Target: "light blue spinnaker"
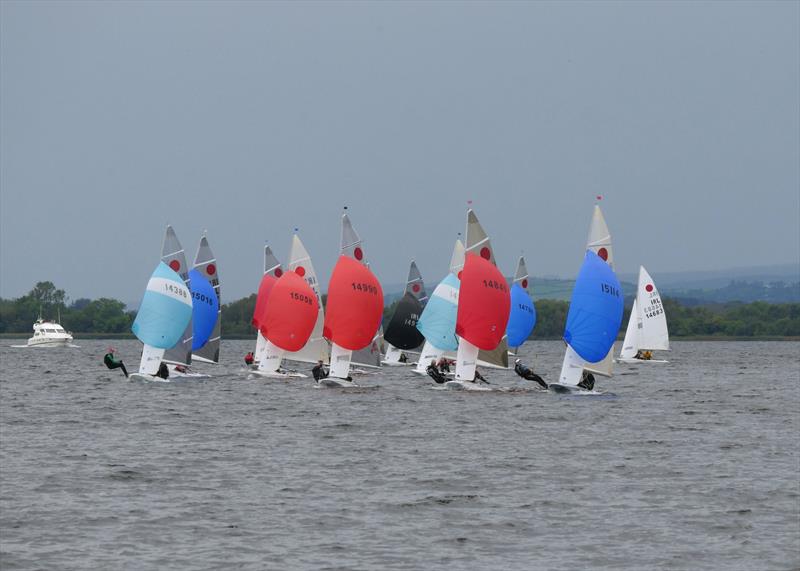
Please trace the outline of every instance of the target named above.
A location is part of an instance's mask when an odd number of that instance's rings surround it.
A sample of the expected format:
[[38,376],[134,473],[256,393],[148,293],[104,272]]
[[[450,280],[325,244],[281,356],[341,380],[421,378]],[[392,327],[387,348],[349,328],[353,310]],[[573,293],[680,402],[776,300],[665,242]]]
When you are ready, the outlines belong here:
[[536,314],[534,305],[530,296],[520,284],[514,283],[511,289],[511,307],[508,325],[507,325],[508,347],[519,347],[527,340],[534,328],[536,321]]
[[591,363],[600,361],[608,354],[617,336],[622,319],[623,309],[623,298],[620,284],[612,268],[596,254],[588,250],[574,287],[564,334],[564,339],[581,358]]
[[193,310],[192,315],[193,335],[192,350],[195,351],[203,347],[208,341],[213,331],[218,318],[219,304],[215,290],[199,270],[194,269],[189,272],[189,280],[192,297]]
[[418,320],[416,327],[424,336],[427,341],[437,349],[445,351],[456,351],[458,347],[458,340],[455,333],[458,304],[458,293],[460,286],[460,282],[456,276],[451,273],[438,284]]
[[147,345],[161,349],[167,349],[174,346],[180,339],[192,316],[192,307],[191,294],[181,277],[161,261],[150,278],[136,317],[131,329],[138,339]]

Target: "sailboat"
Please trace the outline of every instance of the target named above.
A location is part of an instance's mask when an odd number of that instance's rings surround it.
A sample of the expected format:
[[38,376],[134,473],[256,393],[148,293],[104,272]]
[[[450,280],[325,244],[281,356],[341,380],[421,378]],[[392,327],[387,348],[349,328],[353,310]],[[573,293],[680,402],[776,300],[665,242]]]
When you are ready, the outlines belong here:
[[263,357],[266,346],[266,340],[260,331],[260,324],[264,316],[267,300],[271,291],[277,280],[284,273],[280,263],[275,256],[269,245],[265,245],[264,250],[264,272],[261,280],[259,284],[254,311],[251,323],[257,329],[257,336],[255,354],[255,363],[259,363]]
[[623,299],[619,282],[611,266],[603,259],[591,250],[586,250],[584,261],[574,286],[563,338],[567,345],[558,384],[553,382],[549,387],[556,392],[572,392],[577,390],[584,370],[594,363],[600,362],[612,348],[621,324],[623,307]]
[[[190,290],[189,269],[187,265],[183,248],[180,243],[174,230],[171,225],[167,225],[162,247],[161,261],[181,277],[188,291]],[[190,313],[190,319],[185,328],[183,336],[172,346],[163,353],[162,360],[170,366],[170,375],[175,371],[175,366],[187,367],[191,364],[193,337],[193,327]]]
[[319,312],[319,303],[314,291],[305,280],[301,272],[296,268],[282,274],[272,287],[259,322],[260,333],[266,340],[266,345],[256,373],[263,376],[274,377],[305,376],[301,374],[284,371],[280,368],[284,352],[294,352],[303,348],[311,335]]
[[330,358],[330,351],[328,343],[323,336],[324,312],[322,304],[319,283],[311,258],[303,243],[295,231],[293,238],[289,256],[288,269],[303,277],[308,285],[314,291],[318,304],[318,312],[312,332],[307,342],[300,350],[286,353],[284,359],[305,363],[317,364],[320,360],[327,364]]
[[173,347],[181,341],[192,318],[192,301],[191,294],[183,279],[164,262],[160,262],[149,279],[142,301],[131,329],[135,336],[144,344],[139,371],[130,375],[130,380],[163,380],[155,376],[164,357],[165,351]]
[[383,293],[379,282],[366,264],[360,238],[353,228],[349,218],[346,213],[342,215],[341,252],[333,271],[329,285],[326,312],[322,334],[331,342],[330,368],[329,377],[319,383],[328,386],[358,386],[349,379],[350,364],[353,351],[358,351],[371,343],[380,326],[383,308]]
[[[597,203],[594,208],[588,237],[586,249],[593,252],[605,262],[614,270],[614,259],[610,233],[601,209]],[[613,346],[602,359],[596,362],[586,363],[585,369],[590,372],[596,374],[606,377],[611,377],[613,373]]]
[[521,255],[518,262],[511,288],[511,307],[507,330],[507,342],[509,347],[514,349],[514,355],[520,346],[529,338],[536,324],[536,311],[528,289],[529,283],[529,274],[524,259]]
[[[203,335],[198,333],[197,317],[193,314],[193,327],[192,360],[198,362],[218,364],[221,335],[221,306],[220,283],[217,262],[208,242],[205,233],[201,238],[195,258],[193,270],[189,272],[190,284],[194,302],[198,302],[206,307],[216,306],[216,315],[205,310],[211,324],[211,330],[203,340]],[[212,293],[201,293],[199,289],[206,289],[207,284],[213,289]],[[204,284],[196,290],[194,286],[195,281]],[[212,302],[211,298],[212,294],[216,301]]]
[[665,314],[661,298],[651,277],[644,267],[640,265],[636,298],[634,300],[618,362],[627,363],[666,363],[666,360],[635,358],[640,351],[669,350],[669,338]]
[[387,346],[383,364],[393,366],[411,365],[411,363],[399,361],[405,351],[417,349],[425,340],[416,325],[428,299],[422,277],[416,263],[412,260],[409,270],[405,292],[398,304],[387,326],[383,336]]
[[458,276],[464,264],[465,249],[461,240],[457,239],[455,243],[450,263],[448,275],[436,286],[418,320],[416,326],[425,339],[418,362],[413,372],[422,375],[427,375],[426,369],[433,362],[438,362],[442,357],[455,358],[455,353],[458,348],[458,339],[456,335],[456,320],[457,316],[460,282]]
[[469,209],[467,215],[467,244],[464,267],[461,274],[456,326],[456,333],[459,338],[456,366],[455,380],[445,383],[445,388],[475,389],[476,368],[481,350],[490,354],[500,348],[507,364],[507,345],[503,342],[509,318],[511,301],[510,292],[505,278],[496,266],[493,251],[488,237],[481,226],[473,210]]

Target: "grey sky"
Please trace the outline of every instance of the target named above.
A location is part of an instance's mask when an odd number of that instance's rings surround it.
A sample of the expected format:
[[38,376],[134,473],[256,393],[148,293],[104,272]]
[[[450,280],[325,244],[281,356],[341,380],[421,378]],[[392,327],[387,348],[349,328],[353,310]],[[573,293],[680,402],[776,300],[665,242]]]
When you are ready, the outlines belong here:
[[595,195],[601,193],[619,270],[632,273],[643,263],[657,280],[660,271],[797,262],[800,249],[800,2],[457,3],[5,2],[0,3],[0,297],[22,296],[39,280],[52,280],[72,298],[110,296],[129,301],[138,299],[158,259],[165,223],[172,223],[191,259],[204,228],[218,258],[225,301],[254,292],[260,279],[263,241],[267,239],[283,262],[296,225],[325,285],[337,255],[341,207],[347,204],[375,273],[385,283],[402,282],[412,256],[429,282],[444,276],[454,239],[465,223],[465,202],[470,198],[494,245],[499,265],[509,275],[523,249],[532,274],[574,276],[580,264]]

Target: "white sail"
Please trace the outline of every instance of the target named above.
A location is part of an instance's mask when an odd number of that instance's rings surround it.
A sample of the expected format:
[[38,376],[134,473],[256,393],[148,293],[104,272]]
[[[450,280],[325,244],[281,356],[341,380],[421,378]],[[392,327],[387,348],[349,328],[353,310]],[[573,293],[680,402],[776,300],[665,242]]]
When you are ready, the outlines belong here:
[[635,297],[633,303],[628,323],[620,354],[620,359],[633,359],[637,353],[639,349],[638,333],[642,326],[638,308],[637,300]]
[[[605,219],[599,205],[595,205],[591,222],[587,243],[587,249],[592,251],[614,268],[611,238]],[[607,377],[611,377],[613,373],[613,346],[603,360],[593,363],[587,363],[585,369],[596,374]]]
[[327,365],[330,361],[330,354],[329,345],[323,336],[324,312],[318,279],[310,255],[297,234],[293,236],[289,255],[288,270],[298,272],[302,272],[302,276],[316,294],[319,307],[319,313],[310,337],[305,346],[297,352],[286,352],[284,356],[287,359],[307,363],[317,363],[320,359]]
[[261,354],[259,355],[258,370],[264,373],[272,373],[276,372],[280,369],[285,351],[266,339]]
[[152,376],[156,375],[164,355],[165,350],[154,347],[150,345],[144,344],[139,369],[139,373]]
[[339,346],[334,343],[331,344],[330,365],[329,376],[340,379],[347,379],[350,373],[350,368],[352,353],[352,351]]
[[479,353],[479,349],[468,341],[460,337],[456,360],[455,380],[464,381],[473,381],[475,378],[476,367],[478,363],[477,357]]
[[640,266],[637,293],[638,310],[641,326],[638,332],[638,349],[647,350],[669,350],[669,338],[665,314],[661,298],[651,277],[644,267]]
[[571,386],[577,386],[581,380],[583,371],[587,366],[587,362],[582,359],[569,345],[567,345],[560,375],[558,383],[562,385]]

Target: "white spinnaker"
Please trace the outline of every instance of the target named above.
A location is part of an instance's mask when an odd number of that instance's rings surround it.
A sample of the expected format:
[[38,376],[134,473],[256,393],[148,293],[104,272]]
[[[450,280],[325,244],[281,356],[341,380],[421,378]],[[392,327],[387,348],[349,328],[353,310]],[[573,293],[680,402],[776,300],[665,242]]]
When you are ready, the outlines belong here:
[[567,345],[558,384],[569,386],[577,386],[581,380],[583,371],[586,367],[587,363],[568,345]]
[[639,348],[645,350],[669,350],[669,337],[665,313],[660,295],[651,277],[644,267],[640,266],[637,294],[637,298],[642,325],[638,338]]
[[639,349],[638,334],[642,326],[636,298],[635,297],[633,303],[620,355],[620,359],[630,359],[634,358]]
[[321,359],[326,365],[330,360],[329,343],[323,338],[324,312],[318,279],[310,256],[304,245],[296,233],[292,240],[289,257],[288,267],[289,271],[296,271],[302,266],[302,276],[317,296],[319,311],[311,336],[303,348],[298,351],[284,353],[284,359],[315,364]]
[[[608,263],[613,268],[613,253],[610,233],[599,205],[595,205],[587,241],[587,250],[591,250]],[[604,376],[611,377],[613,373],[613,345],[605,358],[600,361],[592,363],[586,362],[585,370]]]

